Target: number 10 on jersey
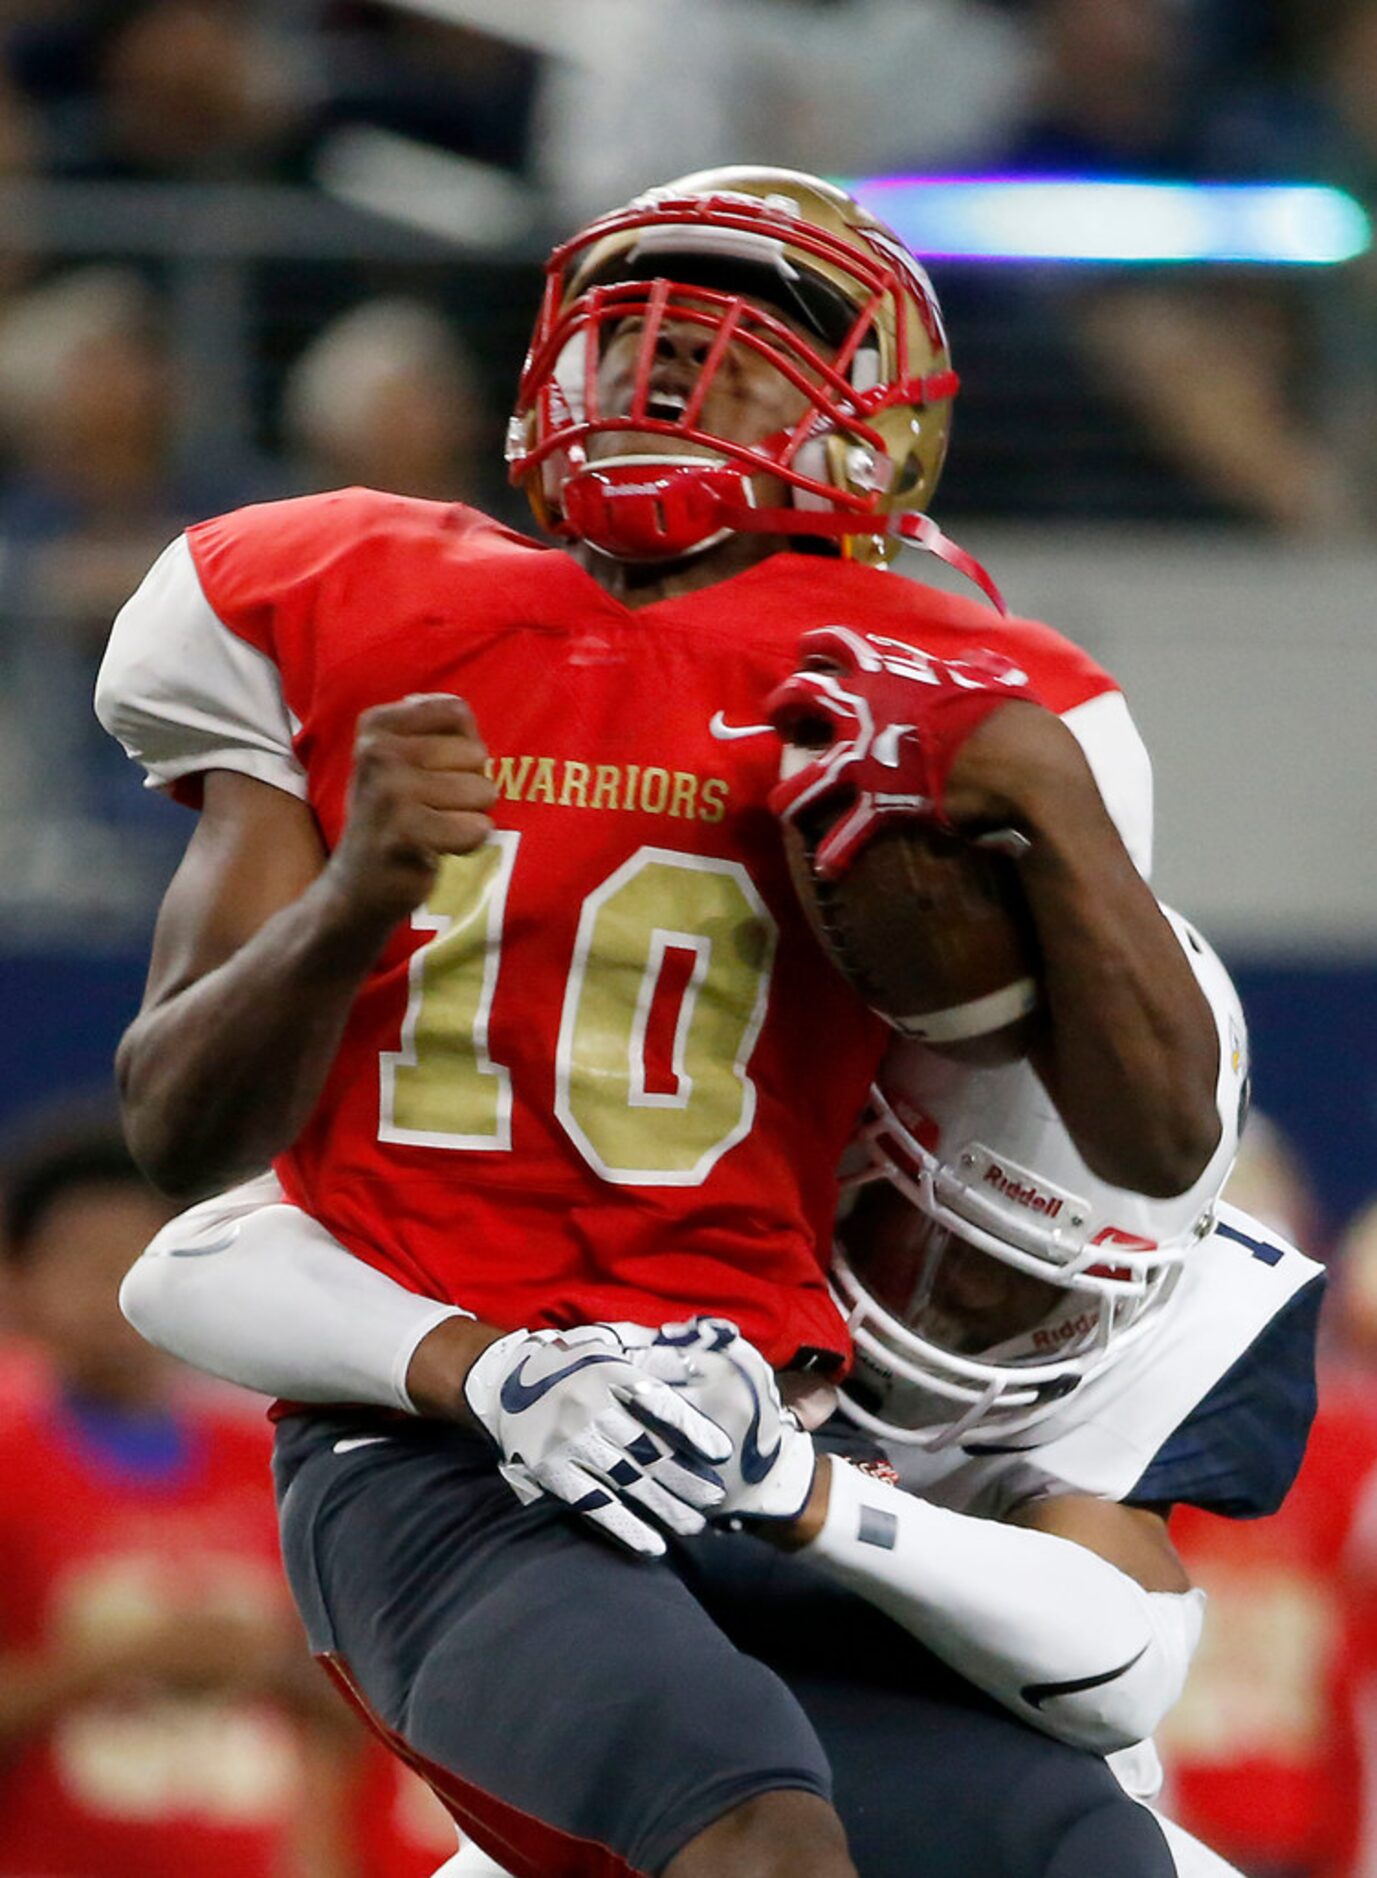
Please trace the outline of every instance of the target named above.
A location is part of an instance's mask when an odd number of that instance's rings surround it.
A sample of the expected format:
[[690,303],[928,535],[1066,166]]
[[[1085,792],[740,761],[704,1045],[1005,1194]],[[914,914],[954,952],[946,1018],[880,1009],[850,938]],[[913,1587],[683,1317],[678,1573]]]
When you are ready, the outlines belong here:
[[[548,1040],[554,1063],[555,1115],[580,1154],[601,1177],[618,1184],[699,1185],[726,1151],[750,1133],[757,1095],[748,1067],[765,1014],[777,939],[775,922],[741,864],[645,845],[584,899],[565,979],[558,1035]],[[507,900],[522,836],[502,829],[472,855],[446,858],[427,904],[412,915],[412,928],[432,936],[412,955],[400,1048],[381,1055],[380,1139],[453,1151],[511,1149],[513,1103],[511,1072],[489,1054],[489,1018],[501,984]],[[656,1086],[649,1058],[649,1032],[671,954],[688,954],[689,969],[673,1014],[669,1077]]]

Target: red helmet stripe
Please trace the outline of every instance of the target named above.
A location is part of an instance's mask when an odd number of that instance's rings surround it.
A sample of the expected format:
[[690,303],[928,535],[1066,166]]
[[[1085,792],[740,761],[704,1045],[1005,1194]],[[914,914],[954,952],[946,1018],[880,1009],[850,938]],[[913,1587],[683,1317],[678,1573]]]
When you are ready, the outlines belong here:
[[667,279],[658,279],[653,283],[647,304],[634,371],[633,394],[630,415],[638,420],[645,418],[651,375],[671,289],[671,282]]

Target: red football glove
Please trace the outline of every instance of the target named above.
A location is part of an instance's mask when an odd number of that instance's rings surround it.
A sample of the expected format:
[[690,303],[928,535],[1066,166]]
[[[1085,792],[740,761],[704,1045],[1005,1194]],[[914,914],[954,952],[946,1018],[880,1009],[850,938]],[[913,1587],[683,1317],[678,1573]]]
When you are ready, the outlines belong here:
[[828,809],[839,812],[817,846],[812,862],[821,879],[838,879],[884,821],[920,819],[950,829],[942,809],[947,779],[960,748],[981,722],[1001,705],[1016,699],[1037,702],[1026,673],[1004,654],[978,647],[960,660],[940,659],[898,640],[835,625],[806,632],[799,644],[800,667],[768,697],[764,710],[782,741],[809,752],[809,761],[771,791],[769,806],[782,821],[798,823]]

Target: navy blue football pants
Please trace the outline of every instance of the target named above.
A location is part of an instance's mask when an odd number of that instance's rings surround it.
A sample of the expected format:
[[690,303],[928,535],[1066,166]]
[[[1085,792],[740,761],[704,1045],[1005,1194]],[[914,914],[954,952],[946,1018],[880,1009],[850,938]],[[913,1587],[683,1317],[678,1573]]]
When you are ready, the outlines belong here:
[[449,1426],[355,1413],[291,1416],[279,1426],[276,1461],[285,1565],[314,1650],[371,1723],[434,1787],[461,1827],[519,1878],[619,1878],[659,1873],[679,1850],[731,1807],[770,1789],[801,1788],[834,1802],[863,1878],[1172,1878],[1174,1864],[1153,1818],[1123,1793],[1101,1759],[1035,1734],[963,1682],[878,1612],[796,1559],[747,1536],[712,1533],[653,1563],[622,1556],[549,1501],[522,1508],[496,1472],[488,1443]]

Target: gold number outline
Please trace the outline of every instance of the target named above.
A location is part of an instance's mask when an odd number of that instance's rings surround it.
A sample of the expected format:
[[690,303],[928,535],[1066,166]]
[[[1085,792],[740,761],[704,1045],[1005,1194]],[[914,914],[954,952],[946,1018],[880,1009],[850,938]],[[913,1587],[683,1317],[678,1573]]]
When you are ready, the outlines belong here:
[[[643,845],[584,899],[564,993],[555,1058],[555,1117],[583,1160],[611,1185],[700,1186],[724,1154],[749,1134],[755,1118],[758,1091],[748,1069],[768,1007],[778,927],[745,868],[739,862]],[[488,1054],[488,1026],[499,977],[506,904],[521,833],[498,829],[477,855],[498,851],[476,893],[470,856],[445,861],[430,901],[411,916],[412,928],[433,935],[413,952],[408,965],[408,1001],[398,1050],[380,1052],[380,1140],[447,1150],[511,1150],[512,1073]],[[701,991],[715,968],[750,972],[755,988],[737,1030],[730,1063],[709,1060],[714,1082],[705,1099],[722,1101],[724,1080],[736,1084],[724,1097],[737,1111],[731,1125],[716,1131],[686,1167],[631,1165],[603,1151],[629,1110],[689,1112],[696,1088],[688,1062]],[[712,935],[670,924],[649,926],[645,956],[597,952],[598,924],[611,903],[652,866],[672,868],[679,876],[708,876],[740,901],[756,934],[757,955],[721,952],[715,962]],[[623,1100],[608,1100],[623,1073],[606,1074],[577,1047],[590,969],[635,971],[638,983],[627,1038]],[[674,1089],[656,1092],[645,1087],[645,1032],[664,959],[671,947],[692,951],[696,958],[678,1010],[671,1055]],[[482,979],[467,1033],[459,1026],[438,1030],[431,999],[473,946],[472,930],[482,922]],[[485,1096],[493,1121],[485,1130],[410,1126],[397,1119],[399,1107],[472,1106],[474,1075],[492,1079]],[[469,1057],[469,1077],[437,1076],[424,1050],[427,1031],[437,1031],[452,1054]],[[718,999],[714,1014],[731,1029],[731,1002]]]
[[[398,1050],[380,1052],[379,1139],[391,1143],[454,1150],[511,1150],[512,1085],[510,1070],[492,1060],[488,1047],[489,1022],[499,976],[507,897],[520,839],[520,831],[494,830],[476,854],[443,864],[431,900],[411,914],[411,928],[434,935],[414,951],[408,963],[408,999]],[[475,1076],[491,1078],[492,1125],[486,1132],[408,1127],[396,1119],[399,1084],[409,1072],[425,1073],[416,1037],[436,978],[445,976],[452,948],[470,922],[483,922],[483,959],[481,984],[470,1031]],[[475,861],[482,856],[490,872],[475,896],[464,863]],[[475,1088],[446,1079],[441,1087],[461,1100]],[[454,910],[447,912],[434,903],[452,897]],[[496,863],[485,858],[496,851]]]
[[[721,1157],[749,1134],[755,1118],[757,1090],[748,1068],[766,1014],[778,934],[777,925],[743,865],[733,861],[644,844],[586,898],[583,905],[567,984],[556,1055],[556,1117],[582,1156],[604,1180],[617,1185],[694,1186],[703,1184]],[[755,993],[727,1073],[737,1081],[740,1107],[735,1125],[714,1138],[691,1165],[681,1169],[618,1165],[602,1153],[577,1111],[580,1105],[576,1034],[599,916],[610,901],[650,865],[669,866],[680,872],[714,875],[734,883],[760,930],[762,957],[754,963]],[[632,1026],[627,1068],[631,1107],[687,1109],[694,1093],[692,1080],[683,1067],[684,1051],[697,1009],[697,995],[711,967],[711,940],[705,935],[659,926],[652,928]],[[677,1021],[672,1063],[679,1091],[658,1094],[644,1090],[644,1054],[639,1050],[664,952],[677,943],[698,954]]]

